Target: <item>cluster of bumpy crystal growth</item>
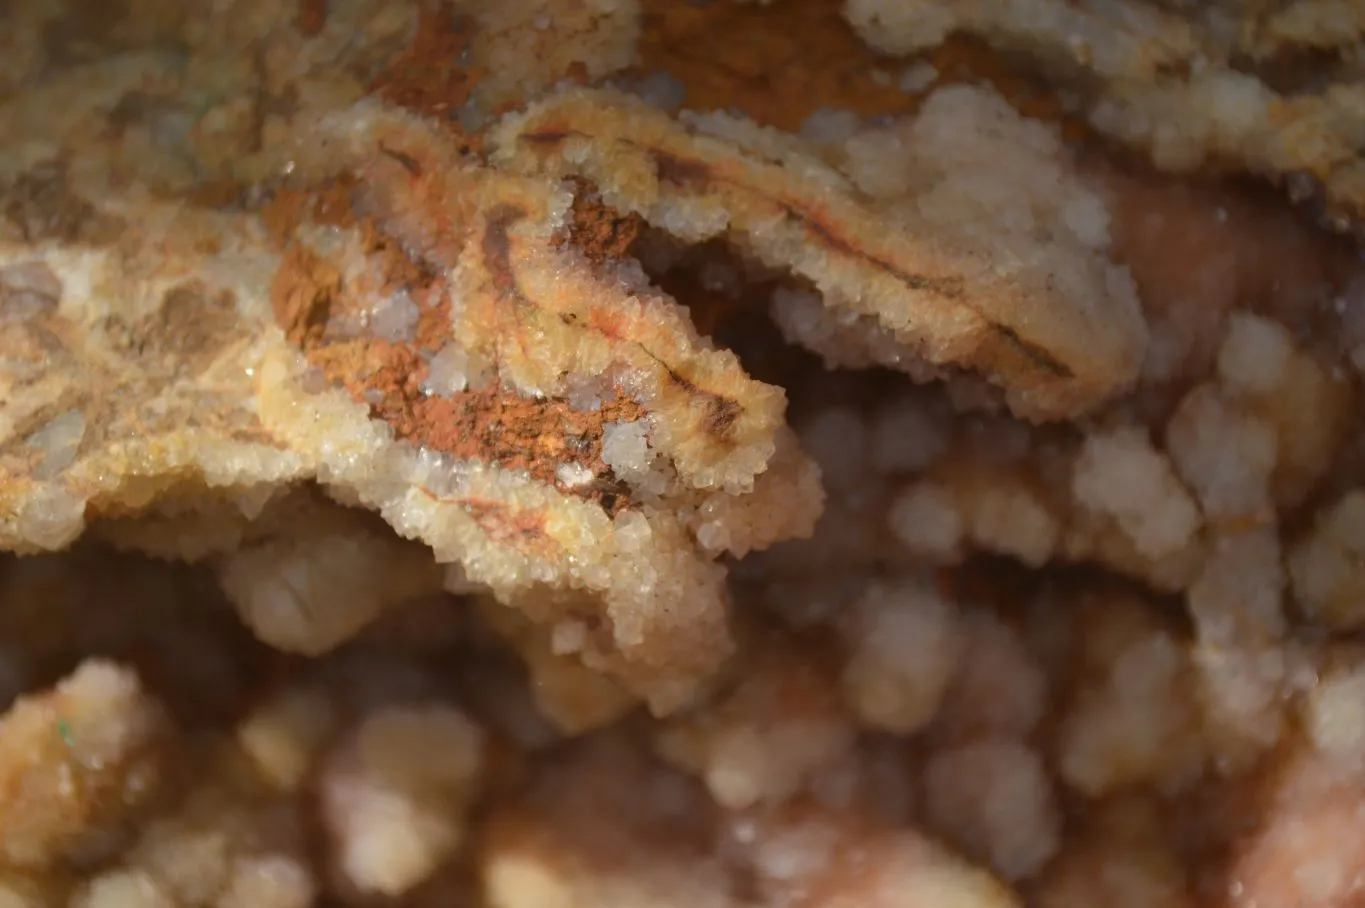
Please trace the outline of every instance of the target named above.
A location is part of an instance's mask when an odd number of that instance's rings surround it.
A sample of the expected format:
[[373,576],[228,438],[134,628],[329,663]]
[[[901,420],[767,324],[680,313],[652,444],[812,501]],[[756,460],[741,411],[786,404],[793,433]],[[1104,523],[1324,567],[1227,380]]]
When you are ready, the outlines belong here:
[[888,0],[335,0],[17,1],[0,13],[0,758],[0,908],[278,908],[483,905],[493,908],[1093,908],[1349,908],[1365,875],[1365,420],[1365,270],[1354,234],[1365,212],[1365,6],[1355,0],[1238,3]]
[[[1034,249],[1022,255],[964,231],[955,236],[950,219],[913,202],[893,216],[896,192],[860,192],[857,182],[824,165],[798,141],[758,129],[744,120],[718,115],[676,121],[640,101],[609,94],[570,93],[553,96],[503,124],[494,134],[496,161],[527,170],[582,177],[596,183],[608,203],[636,214],[685,242],[696,243],[720,235],[765,265],[786,270],[814,284],[843,334],[865,337],[864,344],[898,347],[889,363],[912,373],[930,370],[965,370],[1003,388],[1014,411],[1028,417],[1055,418],[1082,414],[1134,380],[1147,337],[1136,299],[1121,277],[1110,278],[1104,261],[1080,259],[1065,283]],[[977,103],[970,95],[943,103]]]

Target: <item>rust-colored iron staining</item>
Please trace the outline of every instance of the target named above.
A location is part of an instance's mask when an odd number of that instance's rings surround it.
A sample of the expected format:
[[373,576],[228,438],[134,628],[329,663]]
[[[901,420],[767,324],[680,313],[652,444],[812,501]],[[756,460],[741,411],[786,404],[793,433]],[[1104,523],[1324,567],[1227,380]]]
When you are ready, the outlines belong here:
[[[611,473],[600,457],[604,423],[639,420],[646,414],[639,404],[619,394],[592,412],[576,411],[564,400],[529,398],[495,381],[481,388],[443,397],[426,397],[410,402],[410,412],[388,419],[402,435],[462,459],[485,459],[505,469],[524,471],[543,482],[557,482],[555,474],[559,465],[580,465],[603,477]],[[601,496],[613,490],[615,483],[608,481],[570,489],[576,494],[601,501]]]
[[274,248],[282,252],[290,247],[295,229],[305,220],[321,226],[347,227],[356,224],[351,198],[354,191],[354,181],[344,175],[328,181],[323,185],[304,190],[289,188],[278,190],[260,210],[259,217]]
[[341,293],[341,277],[338,269],[302,248],[295,246],[288,250],[272,285],[272,306],[277,320],[290,342],[306,350],[312,349],[321,343],[334,302]]
[[[904,115],[916,112],[928,86],[901,84],[901,75],[913,61],[886,59],[857,37],[841,12],[842,4],[825,0],[781,0],[782,28],[773,28],[773,10],[763,4],[735,2],[680,3],[669,0],[644,0],[643,34],[640,45],[641,71],[666,71],[684,86],[684,106],[696,110],[737,110],[761,124],[795,133],[812,113],[824,109],[851,111],[867,118]],[[1067,138],[1078,139],[1091,134],[1081,118],[1066,113],[1057,92],[1010,63],[979,39],[954,34],[926,56],[938,74],[935,83],[988,82],[1026,116],[1059,124]]]
[[684,483],[691,472],[724,470],[730,457],[757,468],[746,447],[769,443],[786,402],[781,391],[748,379],[731,353],[711,350],[701,342],[685,311],[664,295],[648,287],[629,288],[619,275],[601,273],[581,260],[608,262],[627,239],[619,228],[571,233],[583,255],[566,255],[551,226],[567,200],[554,184],[472,166],[453,154],[449,140],[427,126],[389,120],[374,127],[374,146],[385,150],[360,163],[365,204],[385,230],[432,267],[459,276],[460,310],[454,336],[492,362],[503,380],[524,389],[553,386],[565,376],[586,371],[580,363],[614,362],[658,390],[650,411],[675,423],[672,436],[680,440],[679,452],[671,452]]
[[453,113],[467,101],[471,91],[485,73],[467,62],[467,49],[474,36],[473,24],[458,14],[449,0],[436,0],[423,7],[412,43],[406,52],[380,75],[371,86],[372,91],[386,100],[403,108],[453,124]]
[[[493,171],[471,164],[447,130],[389,112],[374,121],[361,147],[351,146],[343,166],[352,176],[327,182],[309,199],[280,192],[263,214],[269,233],[285,253],[271,292],[276,320],[322,375],[391,427],[398,439],[459,459],[519,473],[575,499],[593,502],[613,516],[632,505],[632,493],[602,458],[605,425],[650,420],[665,427],[674,447],[655,450],[674,470],[680,485],[748,491],[744,470],[761,473],[786,406],[782,391],[747,378],[733,354],[708,348],[680,306],[656,289],[628,284],[616,267],[645,226],[642,217],[621,214],[602,204],[590,186],[576,185],[571,210],[558,211],[571,200],[552,183]],[[347,286],[342,273],[353,273],[291,238],[306,222],[329,224],[359,233],[366,274],[361,286]],[[364,329],[367,302],[399,294],[409,297],[420,313],[412,339],[388,340]],[[453,342],[487,366],[469,388],[439,395],[427,386],[431,359]],[[606,373],[593,406],[572,405],[556,388],[565,375],[594,380]]]
[[810,113],[821,108],[846,109],[868,116],[913,112],[916,98],[898,88],[892,75],[895,62],[881,60],[855,35],[841,16],[839,3],[828,0],[782,0],[782,27],[773,28],[773,10],[760,3],[681,3],[674,0],[645,0],[640,54],[644,71],[665,70],[685,87],[684,105],[695,110],[739,109],[760,123],[795,132]]
[[598,265],[628,257],[632,246],[647,226],[642,217],[632,212],[622,213],[601,201],[594,187],[581,181],[574,181],[575,191],[567,230],[556,234],[553,241],[557,246],[567,245],[580,251],[592,262]]
[[[356,302],[334,264],[299,245],[289,246],[272,286],[272,302],[278,324],[333,385],[345,388],[355,401],[367,404],[373,417],[389,424],[399,439],[464,460],[478,461],[527,474],[586,500],[595,500],[613,514],[628,504],[628,497],[601,458],[603,427],[607,422],[636,420],[645,416],[642,406],[619,394],[591,412],[574,410],[564,399],[529,397],[495,379],[482,386],[442,396],[427,393],[422,386],[429,373],[428,361],[450,338],[449,299],[427,274],[367,221],[361,221],[370,253],[389,265],[390,289],[407,291],[421,310],[413,344],[371,336],[341,337],[328,335],[328,321]],[[588,469],[602,480],[566,487],[556,475],[562,465],[575,465]]]

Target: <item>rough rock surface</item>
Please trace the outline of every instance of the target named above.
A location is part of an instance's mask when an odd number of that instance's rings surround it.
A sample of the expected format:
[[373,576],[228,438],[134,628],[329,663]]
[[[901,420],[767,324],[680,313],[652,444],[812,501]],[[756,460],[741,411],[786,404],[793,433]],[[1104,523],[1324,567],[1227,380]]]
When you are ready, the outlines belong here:
[[[0,908],[290,908],[368,906],[828,908],[1349,907],[1365,871],[1365,656],[1361,528],[1365,528],[1365,268],[1348,230],[1360,221],[1362,10],[1355,0],[1261,3],[554,0],[17,1],[0,10],[0,822]],[[1252,176],[1319,203],[1317,221]]]

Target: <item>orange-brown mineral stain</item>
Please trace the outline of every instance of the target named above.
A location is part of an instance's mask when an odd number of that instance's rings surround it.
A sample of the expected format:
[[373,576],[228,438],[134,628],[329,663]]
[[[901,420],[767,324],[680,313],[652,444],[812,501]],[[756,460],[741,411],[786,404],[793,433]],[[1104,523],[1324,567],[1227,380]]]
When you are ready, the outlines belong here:
[[457,14],[450,0],[435,0],[423,7],[411,46],[371,85],[371,90],[386,100],[416,113],[441,119],[455,128],[454,113],[468,101],[470,93],[485,73],[483,69],[468,64],[467,49],[476,36],[473,23]]
[[345,227],[353,225],[356,220],[352,212],[351,195],[354,185],[350,178],[337,178],[321,186],[307,190],[285,189],[276,192],[268,203],[261,207],[259,216],[273,247],[282,251],[289,247],[295,229],[305,220],[323,226]]
[[[495,381],[481,387],[446,396],[423,396],[409,402],[409,413],[394,415],[395,430],[433,448],[463,459],[481,460],[509,470],[524,472],[543,482],[556,482],[559,466],[578,465],[605,479],[610,473],[601,456],[604,426],[610,422],[639,420],[645,414],[639,403],[619,395],[604,401],[596,411],[575,411],[564,400],[530,398]],[[601,501],[606,488],[592,486],[580,494]]]
[[271,300],[276,320],[291,343],[309,350],[320,343],[335,300],[340,293],[340,274],[337,269],[298,246],[292,246],[286,253],[272,283]]
[[772,6],[723,0],[703,4],[662,0],[645,0],[640,56],[645,70],[664,70],[685,86],[685,107],[702,110],[738,109],[760,123],[795,132],[812,112],[823,107],[850,110],[866,116],[913,111],[916,99],[895,86],[896,62],[879,59],[855,35],[841,16],[837,0],[785,0]]
[[355,303],[336,265],[288,239],[302,219],[322,214],[339,220],[335,199],[325,190],[310,198],[305,194],[278,196],[265,213],[269,231],[285,246],[281,264],[272,282],[271,299],[277,323],[333,387],[344,388],[353,399],[368,406],[372,417],[390,424],[397,438],[464,460],[476,461],[527,474],[538,481],[562,486],[558,472],[564,464],[585,467],[599,480],[562,490],[598,503],[613,514],[629,502],[601,456],[604,427],[609,422],[638,420],[645,415],[640,403],[619,394],[603,401],[596,410],[575,410],[565,400],[529,397],[496,380],[448,395],[429,394],[423,386],[429,372],[428,359],[452,340],[449,299],[442,283],[366,219],[351,222],[361,231],[368,260],[377,264],[384,280],[379,293],[407,292],[420,311],[413,342],[396,342],[371,335],[332,337],[327,324]]
[[[840,0],[786,0],[770,5],[721,0],[704,3],[644,0],[644,32],[639,46],[643,71],[665,71],[683,84],[685,107],[700,110],[736,109],[762,124],[796,132],[810,115],[820,109],[851,111],[865,118],[903,115],[916,111],[925,92],[904,90],[897,83],[911,61],[882,57],[865,44],[842,17]],[[978,41],[954,35],[926,58],[939,73],[938,82],[989,82],[1026,116],[1064,123],[1068,134],[1079,135],[1085,130],[1076,122],[1064,116],[1060,100]]]
[[625,258],[630,254],[630,248],[643,232],[646,226],[644,219],[634,212],[622,213],[600,201],[590,187],[578,186],[574,195],[567,232],[556,237],[557,246],[567,244],[579,249],[593,263],[600,264],[610,260]]

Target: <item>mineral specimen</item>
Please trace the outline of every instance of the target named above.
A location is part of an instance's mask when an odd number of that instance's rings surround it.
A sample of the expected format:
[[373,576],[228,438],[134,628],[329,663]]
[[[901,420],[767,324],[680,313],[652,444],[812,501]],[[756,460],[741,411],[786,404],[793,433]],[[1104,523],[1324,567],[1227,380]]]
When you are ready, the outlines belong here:
[[1365,653],[1361,649],[1365,275],[1355,230],[1363,219],[1362,8],[1350,0],[1279,3],[548,0],[16,1],[0,11],[0,734],[0,908],[307,908],[314,905],[794,908],[1193,906],[1345,908],[1359,901],[1365,809]]

